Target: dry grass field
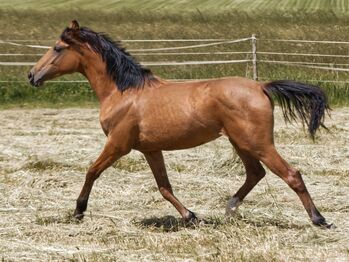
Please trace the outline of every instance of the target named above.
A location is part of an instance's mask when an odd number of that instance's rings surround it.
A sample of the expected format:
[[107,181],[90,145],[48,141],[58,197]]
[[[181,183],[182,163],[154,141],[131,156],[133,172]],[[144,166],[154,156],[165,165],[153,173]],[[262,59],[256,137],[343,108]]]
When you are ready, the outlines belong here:
[[169,175],[176,195],[189,208],[207,221],[203,225],[184,225],[173,207],[161,197],[151,173],[142,156],[137,152],[133,152],[105,172],[95,184],[84,220],[80,223],[71,218],[75,202],[84,180],[84,175],[90,163],[97,157],[103,146],[105,138],[98,124],[98,109],[33,109],[1,110],[0,116],[0,258],[4,261],[42,261],[57,260],[86,261],[287,261],[349,261],[349,108],[340,108],[332,111],[332,119],[326,119],[330,132],[321,131],[315,143],[311,141],[299,126],[285,125],[277,108],[276,113],[276,144],[282,155],[303,172],[305,181],[317,205],[327,220],[336,224],[337,229],[325,230],[312,226],[298,198],[281,180],[270,172],[251,193],[240,207],[238,214],[229,221],[224,221],[224,208],[228,199],[243,183],[245,176],[241,165],[227,139],[223,138],[193,149],[165,153]]

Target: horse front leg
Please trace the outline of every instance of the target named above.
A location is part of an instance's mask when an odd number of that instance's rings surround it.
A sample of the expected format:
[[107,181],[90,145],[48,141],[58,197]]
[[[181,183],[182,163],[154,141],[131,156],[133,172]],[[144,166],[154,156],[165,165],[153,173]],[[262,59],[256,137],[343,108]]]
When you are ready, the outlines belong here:
[[82,219],[84,215],[83,213],[87,208],[88,201],[91,190],[95,180],[100,176],[102,172],[113,164],[117,160],[124,155],[128,153],[131,150],[129,149],[126,150],[121,147],[116,145],[109,139],[102,152],[96,161],[92,164],[88,170],[83,187],[79,196],[77,200],[76,207],[74,214],[74,217],[78,219]]
[[197,219],[194,213],[186,208],[174,195],[172,189],[171,185],[168,178],[164,161],[163,156],[161,151],[154,152],[150,152],[144,153],[146,159],[153,173],[158,187],[160,192],[164,198],[170,202],[177,210],[185,221],[194,221]]

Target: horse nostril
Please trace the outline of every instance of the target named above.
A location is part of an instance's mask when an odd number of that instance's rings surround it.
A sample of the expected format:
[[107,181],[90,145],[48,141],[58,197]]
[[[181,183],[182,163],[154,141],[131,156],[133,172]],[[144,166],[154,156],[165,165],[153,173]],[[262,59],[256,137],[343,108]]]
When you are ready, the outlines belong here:
[[28,79],[31,85],[34,85],[34,75],[31,70],[28,74]]

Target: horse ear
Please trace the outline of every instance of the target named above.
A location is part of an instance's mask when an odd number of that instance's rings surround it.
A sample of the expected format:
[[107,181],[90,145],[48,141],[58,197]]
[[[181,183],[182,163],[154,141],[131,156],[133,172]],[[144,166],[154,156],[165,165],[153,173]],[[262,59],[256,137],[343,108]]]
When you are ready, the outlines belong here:
[[71,22],[69,26],[69,28],[75,30],[79,30],[79,25],[77,21],[75,20],[71,21]]

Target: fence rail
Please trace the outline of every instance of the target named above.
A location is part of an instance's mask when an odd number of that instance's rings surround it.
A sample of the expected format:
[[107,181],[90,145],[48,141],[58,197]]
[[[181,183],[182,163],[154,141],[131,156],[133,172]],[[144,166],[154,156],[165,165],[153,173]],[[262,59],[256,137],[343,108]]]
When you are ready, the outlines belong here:
[[[286,39],[258,39],[253,35],[250,37],[235,39],[145,39],[123,40],[123,42],[158,42],[171,43],[173,42],[194,43],[198,44],[187,44],[176,46],[153,48],[149,48],[127,49],[137,56],[182,56],[189,55],[193,56],[200,55],[247,55],[246,59],[228,60],[212,60],[202,61],[198,60],[190,61],[145,61],[140,63],[146,66],[168,66],[199,65],[230,64],[248,63],[252,64],[252,71],[253,79],[258,80],[258,64],[264,63],[269,64],[278,64],[280,65],[321,70],[343,72],[349,72],[349,63],[332,63],[301,61],[292,61],[276,59],[262,59],[257,57],[278,57],[282,56],[297,57],[308,57],[349,58],[348,54],[327,54],[315,53],[293,52],[277,52],[261,51],[257,49],[258,43],[260,41],[284,42],[297,43],[322,44],[342,44],[347,45],[349,42],[343,41],[308,40]],[[36,49],[48,49],[50,46],[36,44],[46,42],[54,42],[54,40],[35,40],[29,39],[13,40],[0,40],[0,45],[6,45],[31,48]],[[223,45],[228,45],[250,41],[250,51],[186,51],[191,50]],[[0,53],[0,57],[29,57],[42,56],[44,53]],[[32,66],[36,62],[4,61],[0,61],[0,66]],[[77,82],[87,82],[78,80],[71,80],[59,81],[50,82],[64,82],[68,83]],[[322,80],[322,82],[341,82],[345,83],[348,81],[332,80]],[[0,82],[20,82],[22,81],[1,80]]]

